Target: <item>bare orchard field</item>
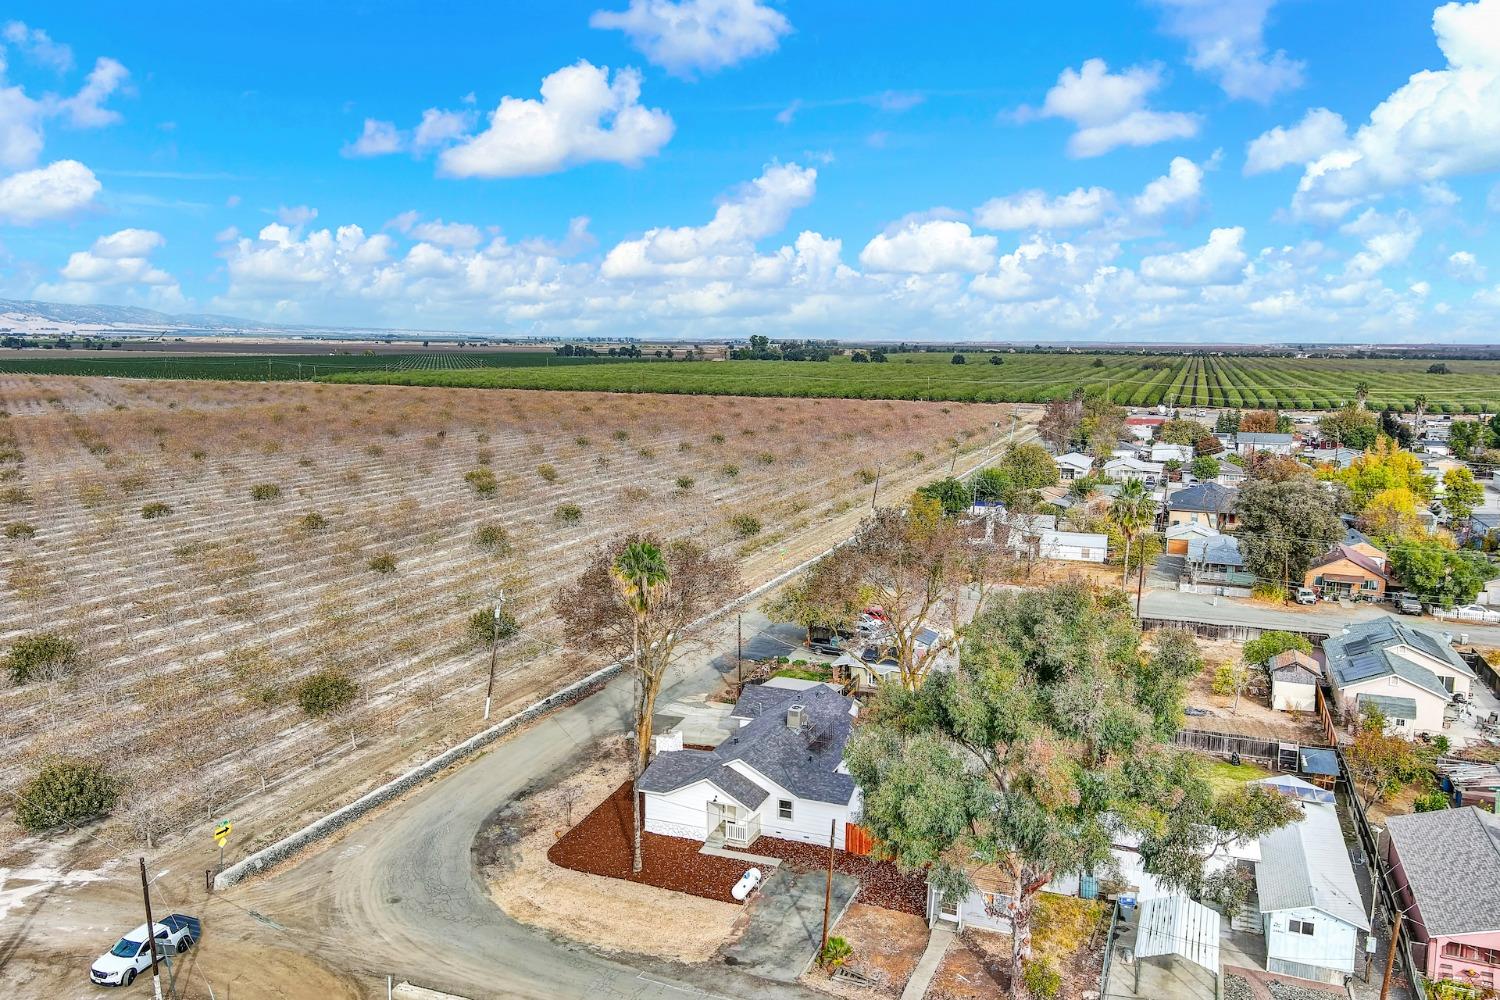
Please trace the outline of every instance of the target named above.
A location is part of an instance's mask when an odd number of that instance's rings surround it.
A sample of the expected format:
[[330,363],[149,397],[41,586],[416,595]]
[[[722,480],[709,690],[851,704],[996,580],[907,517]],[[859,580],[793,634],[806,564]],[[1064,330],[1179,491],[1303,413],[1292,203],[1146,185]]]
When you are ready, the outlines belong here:
[[[548,603],[558,583],[575,575],[592,546],[624,530],[652,529],[738,555],[747,587],[769,579],[850,533],[869,504],[870,477],[879,466],[881,495],[895,497],[996,445],[1009,409],[987,404],[685,397],[275,383],[183,382],[0,376],[0,476],[0,652],[27,634],[58,633],[77,643],[78,656],[68,670],[0,690],[0,794],[6,800],[45,760],[61,757],[107,762],[130,790],[95,840],[116,849],[194,828],[231,812],[246,835],[234,845],[247,852],[437,747],[479,730],[489,651],[467,626],[502,587],[523,634],[501,647],[495,714],[601,666],[561,654]],[[342,670],[359,685],[354,705],[327,718],[310,718],[293,693],[308,676]],[[0,823],[0,850],[14,854],[28,845],[13,822]]]

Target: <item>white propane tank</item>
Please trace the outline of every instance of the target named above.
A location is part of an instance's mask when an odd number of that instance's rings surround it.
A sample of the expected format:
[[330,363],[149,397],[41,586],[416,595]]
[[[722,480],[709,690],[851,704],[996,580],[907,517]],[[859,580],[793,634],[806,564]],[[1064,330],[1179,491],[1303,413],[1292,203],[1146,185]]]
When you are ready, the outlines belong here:
[[732,896],[739,901],[744,901],[756,888],[762,880],[762,875],[759,868],[749,868],[732,889]]

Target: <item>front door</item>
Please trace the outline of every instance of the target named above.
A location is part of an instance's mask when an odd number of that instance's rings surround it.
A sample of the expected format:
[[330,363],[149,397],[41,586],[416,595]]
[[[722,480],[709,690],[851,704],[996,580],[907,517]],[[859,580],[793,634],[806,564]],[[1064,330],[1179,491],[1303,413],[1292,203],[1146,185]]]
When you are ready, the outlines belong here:
[[955,923],[959,923],[959,900],[954,898],[951,902],[947,895],[940,895],[938,903],[938,919]]

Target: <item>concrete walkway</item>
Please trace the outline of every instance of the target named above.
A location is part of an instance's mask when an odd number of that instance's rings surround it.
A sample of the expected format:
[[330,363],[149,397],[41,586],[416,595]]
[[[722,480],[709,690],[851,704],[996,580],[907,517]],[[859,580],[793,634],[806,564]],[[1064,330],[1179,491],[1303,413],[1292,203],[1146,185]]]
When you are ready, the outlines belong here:
[[950,944],[954,939],[953,931],[947,923],[940,921],[932,930],[928,944],[901,996],[901,1000],[922,1000],[926,993]]

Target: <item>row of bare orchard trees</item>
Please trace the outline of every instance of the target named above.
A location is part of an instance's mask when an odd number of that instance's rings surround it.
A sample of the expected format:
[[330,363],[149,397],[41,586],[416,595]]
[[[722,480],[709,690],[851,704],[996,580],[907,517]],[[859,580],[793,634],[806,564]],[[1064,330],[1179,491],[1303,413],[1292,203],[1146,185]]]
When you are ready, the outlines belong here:
[[[988,405],[749,399],[282,384],[164,382],[0,376],[6,438],[22,460],[0,462],[0,526],[0,656],[11,684],[0,690],[0,796],[35,802],[26,830],[54,830],[108,813],[122,838],[149,839],[223,813],[310,809],[348,799],[395,761],[475,730],[488,674],[489,642],[480,621],[502,590],[520,633],[500,649],[494,702],[500,709],[586,672],[591,664],[560,656],[552,597],[602,541],[634,529],[697,542],[709,555],[732,562],[748,582],[763,581],[821,546],[827,526],[867,503],[872,480],[926,477],[955,454],[992,443],[1007,411]],[[12,840],[23,828],[6,824],[0,835]]]

